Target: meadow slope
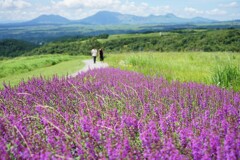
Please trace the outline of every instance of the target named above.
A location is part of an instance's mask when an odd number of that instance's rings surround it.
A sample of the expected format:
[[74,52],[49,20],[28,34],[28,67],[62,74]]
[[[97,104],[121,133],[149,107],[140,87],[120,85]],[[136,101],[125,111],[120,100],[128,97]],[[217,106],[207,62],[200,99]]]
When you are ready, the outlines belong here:
[[33,77],[39,77],[41,76],[45,78],[50,78],[54,75],[62,76],[66,76],[76,72],[82,68],[84,67],[84,63],[82,61],[86,59],[87,59],[91,58],[87,56],[78,56],[62,55],[56,54],[54,55],[43,55],[29,56],[23,57],[25,56],[8,59],[6,59],[0,60],[0,88],[3,88],[3,83],[10,84],[14,86],[18,85],[21,81],[26,81]]
[[128,52],[123,54],[107,54],[106,62],[109,63],[110,66],[121,69],[126,70],[136,71],[145,75],[151,76],[164,77],[168,80],[171,81],[177,80],[183,82],[194,82],[206,84],[213,84],[224,88],[233,89],[240,92],[240,53],[224,52]]

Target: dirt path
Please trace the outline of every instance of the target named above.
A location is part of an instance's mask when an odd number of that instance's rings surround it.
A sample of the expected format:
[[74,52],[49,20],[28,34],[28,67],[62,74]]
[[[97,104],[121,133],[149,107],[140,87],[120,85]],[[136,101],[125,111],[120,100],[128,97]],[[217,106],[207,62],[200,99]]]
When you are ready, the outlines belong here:
[[86,72],[88,70],[98,68],[103,68],[108,67],[108,64],[106,63],[101,62],[97,62],[94,64],[92,59],[88,60],[85,60],[83,61],[85,64],[84,68],[83,68],[77,72],[70,75],[71,77],[75,77],[77,75],[82,72]]

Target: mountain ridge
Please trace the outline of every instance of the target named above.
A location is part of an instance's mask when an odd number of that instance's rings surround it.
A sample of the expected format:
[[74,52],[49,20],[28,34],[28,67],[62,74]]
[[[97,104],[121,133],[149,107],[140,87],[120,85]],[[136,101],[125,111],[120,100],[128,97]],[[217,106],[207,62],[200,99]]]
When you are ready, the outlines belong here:
[[[165,15],[150,15],[146,17],[140,16],[131,15],[127,14],[122,14],[117,12],[101,11],[93,15],[78,21],[78,23],[91,24],[97,24],[101,25],[108,24],[166,24],[173,23],[171,24],[196,23],[205,23],[218,22],[215,20],[213,20],[201,17],[192,18],[190,19],[178,17],[172,13],[168,13]],[[107,17],[109,17],[111,18],[106,21]]]
[[177,16],[172,13],[168,13],[164,15],[150,15],[146,17],[127,14],[123,14],[118,12],[104,11],[100,11],[91,16],[78,20],[71,20],[59,15],[49,14],[51,15],[41,15],[29,21],[18,23],[9,23],[9,25],[46,25],[50,24],[54,25],[73,24],[78,24],[99,25],[111,25],[132,24],[141,24],[139,25],[146,24],[189,24],[204,23],[208,23],[219,22],[216,20],[214,20],[201,17],[187,18],[182,18]]

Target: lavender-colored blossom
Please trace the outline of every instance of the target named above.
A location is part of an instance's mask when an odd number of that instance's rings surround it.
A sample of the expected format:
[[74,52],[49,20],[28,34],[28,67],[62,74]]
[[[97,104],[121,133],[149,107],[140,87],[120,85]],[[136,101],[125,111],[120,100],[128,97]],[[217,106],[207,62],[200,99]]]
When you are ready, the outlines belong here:
[[164,159],[226,159],[237,160],[240,156],[240,142],[239,127],[240,117],[239,113],[240,107],[240,93],[202,84],[192,83],[169,82],[163,78],[153,77],[147,77],[139,73],[110,68],[91,70],[80,74],[75,77],[64,77],[60,78],[56,76],[50,79],[38,78],[33,78],[26,82],[22,82],[16,87],[5,86],[0,92],[0,153],[2,159]]

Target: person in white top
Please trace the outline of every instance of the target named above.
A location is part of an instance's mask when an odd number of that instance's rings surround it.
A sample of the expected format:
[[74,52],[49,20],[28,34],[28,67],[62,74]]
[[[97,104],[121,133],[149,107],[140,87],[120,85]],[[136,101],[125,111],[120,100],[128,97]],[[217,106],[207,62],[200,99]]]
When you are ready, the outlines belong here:
[[93,48],[91,51],[92,56],[93,58],[93,62],[96,63],[97,51],[97,49]]

